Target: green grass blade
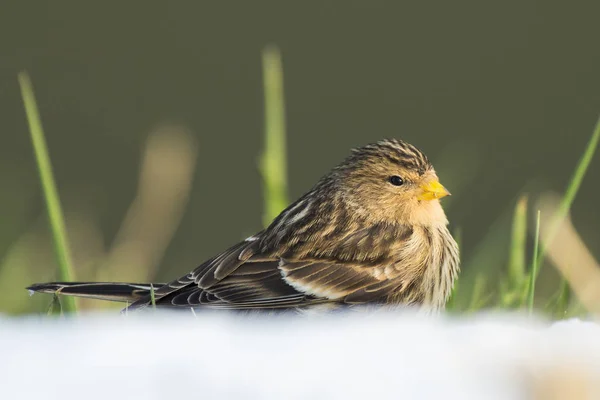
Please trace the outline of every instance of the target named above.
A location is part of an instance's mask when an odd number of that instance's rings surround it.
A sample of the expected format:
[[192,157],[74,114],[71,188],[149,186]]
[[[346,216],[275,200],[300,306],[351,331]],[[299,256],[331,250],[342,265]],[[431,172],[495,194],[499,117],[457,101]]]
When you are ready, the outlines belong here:
[[[576,169],[570,181],[566,191],[560,203],[559,208],[555,215],[551,220],[550,224],[550,228],[543,244],[540,256],[540,264],[542,264],[548,248],[551,245],[555,235],[561,224],[566,217],[574,201],[597,148],[600,140],[600,118],[599,118],[584,153],[580,159]],[[566,307],[566,303],[570,297],[570,288],[565,279],[563,277],[560,284],[560,290],[558,298],[559,300],[558,306]]]
[[561,216],[564,217],[569,211],[574,201],[577,194],[597,148],[600,140],[600,117],[596,125],[593,133],[575,171],[565,194],[560,205]]
[[525,195],[518,200],[513,214],[512,229],[510,249],[510,254],[508,270],[510,286],[511,289],[516,289],[524,279],[526,272],[525,268],[526,260],[527,218],[527,207],[528,197]]
[[150,294],[151,298],[151,304],[153,309],[154,309],[155,311],[156,307],[155,291],[153,285],[154,284],[151,284]]
[[554,316],[561,319],[566,317],[568,313],[569,304],[571,299],[571,292],[568,284],[565,279],[562,279],[560,283],[559,292],[555,307],[553,311]]
[[600,118],[596,125],[593,133],[572,177],[560,204],[555,216],[552,218],[550,228],[546,237],[547,238],[543,244],[540,256],[540,260],[542,261],[560,225],[568,213],[573,203],[586,173],[592,160],[600,139]]
[[279,50],[274,47],[268,47],[263,51],[262,56],[264,88],[265,136],[264,150],[260,160],[260,169],[263,181],[263,192],[264,204],[263,225],[266,226],[288,205],[287,186],[286,132],[285,127],[285,112],[281,56]]
[[[73,281],[74,276],[64,219],[59,197],[54,180],[48,151],[31,81],[27,73],[21,72],[18,77],[27,118],[45,200],[58,264],[58,279],[62,281]],[[63,311],[68,312],[77,312],[74,298],[67,296],[63,302]]]
[[536,226],[534,244],[533,255],[533,259],[531,268],[529,286],[527,300],[528,308],[530,315],[533,311],[534,298],[535,290],[535,285],[538,274],[539,265],[538,262],[539,247],[540,225],[540,220],[541,214],[538,209],[536,220]]

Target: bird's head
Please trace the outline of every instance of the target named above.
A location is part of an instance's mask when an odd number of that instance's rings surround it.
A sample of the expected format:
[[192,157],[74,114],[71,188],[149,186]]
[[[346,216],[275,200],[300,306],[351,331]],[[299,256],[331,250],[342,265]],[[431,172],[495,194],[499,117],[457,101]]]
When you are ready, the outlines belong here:
[[342,194],[344,201],[352,211],[376,222],[384,222],[426,226],[445,225],[447,220],[439,202],[440,199],[450,194],[440,182],[433,167],[425,155],[415,147],[405,142],[394,139],[387,139],[354,150],[350,156],[337,168],[337,188]]

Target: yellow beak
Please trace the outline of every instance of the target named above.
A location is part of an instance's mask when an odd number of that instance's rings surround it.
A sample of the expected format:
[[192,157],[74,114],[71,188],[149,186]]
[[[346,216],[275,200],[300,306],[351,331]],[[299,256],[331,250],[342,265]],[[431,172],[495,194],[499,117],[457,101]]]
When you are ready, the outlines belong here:
[[428,182],[421,185],[420,187],[423,191],[418,197],[419,200],[428,200],[439,199],[444,197],[450,195],[450,192],[442,185],[437,180],[433,180]]

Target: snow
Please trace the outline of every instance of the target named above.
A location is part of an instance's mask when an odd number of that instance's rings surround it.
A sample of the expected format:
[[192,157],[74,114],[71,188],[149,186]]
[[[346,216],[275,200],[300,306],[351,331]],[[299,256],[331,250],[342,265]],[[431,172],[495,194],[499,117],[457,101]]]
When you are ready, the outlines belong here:
[[600,398],[600,325],[591,322],[572,320],[556,323],[514,315],[479,315],[468,318],[427,317],[406,313],[385,312],[370,314],[356,313],[332,316],[266,317],[200,313],[127,315],[97,314],[57,319],[37,317],[12,318],[0,317],[0,399],[145,399],[321,399],[459,399]]

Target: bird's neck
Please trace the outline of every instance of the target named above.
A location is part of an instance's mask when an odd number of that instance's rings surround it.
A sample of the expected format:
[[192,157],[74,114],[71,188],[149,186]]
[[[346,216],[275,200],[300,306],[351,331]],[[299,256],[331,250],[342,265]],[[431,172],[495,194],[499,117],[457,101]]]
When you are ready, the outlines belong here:
[[439,200],[430,200],[428,201],[420,201],[407,205],[407,209],[403,210],[402,218],[408,225],[436,228],[440,228],[445,226],[449,223]]

